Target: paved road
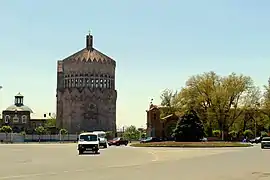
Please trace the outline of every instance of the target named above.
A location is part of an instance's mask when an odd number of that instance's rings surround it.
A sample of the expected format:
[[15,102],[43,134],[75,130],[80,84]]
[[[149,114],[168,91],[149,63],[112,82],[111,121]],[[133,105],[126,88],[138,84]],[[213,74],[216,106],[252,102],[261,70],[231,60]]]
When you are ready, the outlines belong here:
[[139,179],[146,180],[152,179],[159,180],[180,180],[202,179],[209,180],[259,180],[270,179],[270,150],[262,150],[258,147],[246,148],[195,149],[172,149],[119,147],[112,147],[102,150],[100,155],[94,155],[90,154],[78,156],[75,144],[47,144],[49,145],[40,144],[0,145],[0,161],[1,165],[0,170],[0,180],[18,180],[22,179],[27,180],[75,180],[93,179],[98,180],[135,180]]

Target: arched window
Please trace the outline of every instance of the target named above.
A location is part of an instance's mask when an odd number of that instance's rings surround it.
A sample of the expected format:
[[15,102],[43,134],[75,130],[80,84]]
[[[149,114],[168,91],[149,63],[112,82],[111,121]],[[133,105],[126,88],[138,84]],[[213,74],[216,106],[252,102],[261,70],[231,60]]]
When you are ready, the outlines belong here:
[[14,118],[13,116],[13,121],[14,123],[18,123],[19,121],[19,119],[17,115],[15,114]]
[[100,79],[100,88],[103,88],[103,79]]
[[28,116],[24,115],[22,117],[22,123],[27,123],[27,117]]
[[97,78],[95,81],[95,88],[98,88],[99,86],[99,80]]
[[5,117],[5,123],[9,123],[10,119],[10,117],[11,116],[7,115]]
[[104,88],[107,88],[107,81],[108,80],[104,79]]
[[90,80],[87,76],[85,79],[86,85],[86,87],[90,87]]

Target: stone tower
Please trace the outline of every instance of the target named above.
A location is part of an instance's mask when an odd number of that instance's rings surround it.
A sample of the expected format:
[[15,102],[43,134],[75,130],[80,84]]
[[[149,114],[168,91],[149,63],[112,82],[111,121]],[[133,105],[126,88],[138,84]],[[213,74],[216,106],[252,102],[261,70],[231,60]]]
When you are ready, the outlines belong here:
[[86,47],[72,55],[62,60],[58,61],[57,74],[57,126],[60,128],[65,128],[71,133],[78,133],[82,131],[91,131],[98,130],[116,132],[116,108],[117,92],[115,89],[115,74],[116,62],[111,58],[102,53],[93,47],[93,36],[90,34],[86,36]]

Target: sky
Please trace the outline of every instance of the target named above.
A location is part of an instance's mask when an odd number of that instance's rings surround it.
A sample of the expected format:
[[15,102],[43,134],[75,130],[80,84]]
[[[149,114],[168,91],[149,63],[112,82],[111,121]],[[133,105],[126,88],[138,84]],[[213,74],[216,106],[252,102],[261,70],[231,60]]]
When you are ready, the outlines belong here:
[[90,29],[94,37],[94,47],[111,57],[117,62],[116,71],[116,88],[118,92],[117,107],[117,125],[120,127],[124,125],[134,125],[141,127],[146,125],[146,111],[152,98],[154,99],[154,104],[160,104],[160,93],[167,88],[177,90],[184,86],[186,81],[190,76],[210,71],[214,71],[222,76],[234,72],[252,77],[257,85],[261,87],[266,84],[270,75],[270,33],[270,26],[269,22],[270,16],[270,0],[264,0],[257,1],[251,0],[191,0],[187,1],[179,0],[138,0],[134,1],[114,0],[80,0],[76,1],[68,0],[48,0],[44,1],[26,0],[7,0],[0,2],[0,86],[4,86],[0,91],[0,109],[4,109],[13,104],[15,95],[19,92],[25,96],[24,103],[33,109],[34,113],[31,117],[42,117],[44,113],[56,113],[56,79],[57,61],[62,59],[85,47],[85,37]]

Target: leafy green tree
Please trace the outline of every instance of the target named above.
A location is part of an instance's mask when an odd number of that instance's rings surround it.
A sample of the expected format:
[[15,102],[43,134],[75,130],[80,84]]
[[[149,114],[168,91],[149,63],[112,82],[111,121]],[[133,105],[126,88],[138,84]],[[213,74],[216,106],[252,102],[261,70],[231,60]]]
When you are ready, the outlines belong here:
[[213,135],[216,137],[220,137],[221,135],[221,131],[219,130],[213,130]]
[[202,123],[197,114],[194,110],[189,110],[191,111],[188,111],[180,118],[174,131],[174,133],[173,135],[176,141],[194,142],[199,141],[203,138],[204,134],[204,128]]
[[106,139],[112,139],[113,137],[114,136],[112,131],[107,131],[106,134]]
[[0,129],[1,132],[5,133],[6,137],[6,141],[7,141],[8,133],[11,133],[12,132],[12,128],[9,126],[2,126]]
[[174,114],[176,112],[178,104],[176,103],[178,102],[176,98],[177,98],[177,93],[178,95],[177,91],[174,91],[169,89],[165,89],[162,93],[160,97],[161,99],[161,104],[162,108],[160,109],[161,111],[161,115],[160,113],[161,118],[162,118],[171,114]]
[[261,132],[261,137],[268,137],[268,133],[264,131]]
[[39,135],[39,141],[41,136],[42,135],[46,133],[46,129],[42,126],[39,126],[35,128],[35,132]]
[[54,115],[51,116],[47,118],[49,119],[46,119],[46,122],[44,126],[45,128],[50,127],[56,127],[56,116]]
[[248,138],[252,138],[253,137],[253,133],[252,130],[248,130],[250,129],[246,130],[243,132],[243,135]]
[[131,125],[132,126],[127,127],[124,132],[123,135],[123,137],[130,141],[133,140],[138,140],[140,137],[140,132],[135,126]]
[[182,109],[181,107],[180,111],[186,111],[184,110],[194,109],[197,113],[200,118],[203,122],[205,128],[210,132],[209,128],[210,129],[220,129],[222,133],[222,138],[227,136],[230,129],[232,128],[236,121],[241,115],[243,113],[244,107],[248,106],[255,101],[259,93],[252,80],[249,76],[239,75],[233,73],[227,76],[220,76],[213,72],[208,72],[206,73],[197,75],[190,77],[186,83],[186,87],[182,89],[178,95],[178,103],[176,104],[181,104]]
[[68,131],[67,130],[63,128],[62,130],[61,128],[59,132],[60,136],[60,140],[62,140],[68,133]]

